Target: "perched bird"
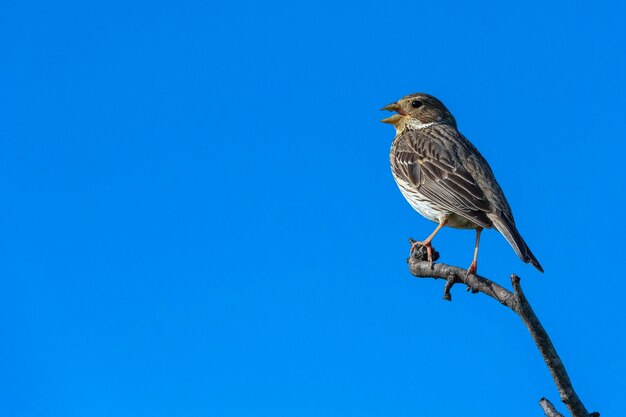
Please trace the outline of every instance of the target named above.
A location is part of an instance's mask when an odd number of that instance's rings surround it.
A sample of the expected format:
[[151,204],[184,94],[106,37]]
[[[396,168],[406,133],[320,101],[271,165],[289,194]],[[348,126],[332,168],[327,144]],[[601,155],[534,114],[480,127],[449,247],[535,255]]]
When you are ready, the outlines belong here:
[[432,263],[432,239],[443,226],[477,230],[473,261],[468,269],[467,275],[476,273],[479,242],[483,228],[495,228],[504,236],[521,260],[534,266],[543,273],[541,266],[517,230],[510,206],[488,163],[475,147],[458,131],[455,119],[441,101],[428,94],[418,93],[409,95],[382,108],[396,113],[381,121],[395,126],[396,134],[390,150],[390,159],[393,176],[402,193],[413,208],[426,218],[439,224],[434,232],[423,241],[412,243],[411,254],[419,245],[427,248],[428,260]]

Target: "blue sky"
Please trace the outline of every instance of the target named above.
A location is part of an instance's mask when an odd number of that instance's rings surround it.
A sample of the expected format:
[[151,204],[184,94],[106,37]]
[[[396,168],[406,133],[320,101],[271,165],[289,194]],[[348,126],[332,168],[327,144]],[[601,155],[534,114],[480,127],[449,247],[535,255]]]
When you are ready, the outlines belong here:
[[[483,232],[479,271],[507,287],[510,272],[519,274],[527,294],[553,340],[583,401],[590,410],[618,416],[626,386],[624,280],[618,267],[624,256],[626,60],[623,3],[544,2],[463,4],[454,2],[395,3],[381,2],[22,2],[3,3],[0,19],[1,77],[0,204],[0,415],[13,416],[428,416],[518,416],[539,415],[538,399],[546,395],[564,412],[547,369],[519,319],[490,299],[454,287],[452,304],[441,300],[443,282],[413,279],[406,268],[407,237],[425,238],[434,226],[411,209],[393,183],[387,157],[394,129],[380,123],[380,107],[409,93],[423,91],[441,98],[457,118],[460,129],[487,157],[513,208],[521,232],[547,272],[543,275],[519,261],[504,239],[494,231]],[[434,241],[445,262],[467,267],[472,258],[473,232],[445,229]]]

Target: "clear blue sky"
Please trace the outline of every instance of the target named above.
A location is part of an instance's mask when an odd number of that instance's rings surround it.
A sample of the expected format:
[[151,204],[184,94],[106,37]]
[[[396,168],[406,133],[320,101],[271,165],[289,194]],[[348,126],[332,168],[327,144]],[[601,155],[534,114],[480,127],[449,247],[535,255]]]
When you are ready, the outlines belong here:
[[[617,1],[591,5],[585,2],[544,3],[378,2],[40,2],[4,2],[0,16],[0,130],[0,416],[214,416],[219,417],[338,416],[497,416],[518,417],[542,414],[536,402],[545,394],[564,412],[550,376],[520,320],[492,300],[454,287],[452,304],[442,300],[443,282],[413,279],[406,268],[407,237],[424,238],[434,226],[411,209],[393,183],[387,159],[394,129],[381,123],[380,107],[409,93],[423,91],[440,97],[456,116],[460,128],[487,157],[509,199],[522,233],[547,272],[543,275],[519,261],[504,239],[493,230],[483,234],[479,272],[509,287],[508,274],[522,275],[524,288],[554,342],[584,403],[607,416],[621,414],[626,372],[625,308],[626,280],[618,266],[624,259],[626,68],[625,5]],[[434,242],[446,262],[467,267],[472,257],[473,232],[444,229]]]

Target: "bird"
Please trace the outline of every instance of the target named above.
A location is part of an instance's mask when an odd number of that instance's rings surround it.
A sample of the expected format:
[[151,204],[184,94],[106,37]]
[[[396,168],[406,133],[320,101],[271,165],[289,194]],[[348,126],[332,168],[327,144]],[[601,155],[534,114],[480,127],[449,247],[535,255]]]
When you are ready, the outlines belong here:
[[390,161],[392,174],[403,196],[418,213],[437,224],[435,229],[424,241],[412,241],[411,254],[420,246],[427,250],[428,260],[432,266],[432,239],[445,226],[463,229],[476,229],[473,261],[467,270],[467,276],[477,273],[477,259],[481,233],[483,229],[495,228],[508,242],[522,261],[531,264],[542,273],[543,269],[517,229],[511,208],[487,161],[470,141],[459,132],[455,118],[442,102],[434,96],[424,93],[414,93],[406,96],[397,101],[384,106],[381,110],[396,112],[381,122],[394,125],[396,134],[391,146]]

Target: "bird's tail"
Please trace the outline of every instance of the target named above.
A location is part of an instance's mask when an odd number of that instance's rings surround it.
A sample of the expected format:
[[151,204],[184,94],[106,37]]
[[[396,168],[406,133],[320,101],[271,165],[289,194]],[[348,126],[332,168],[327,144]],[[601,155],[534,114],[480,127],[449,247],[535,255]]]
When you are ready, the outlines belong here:
[[504,218],[496,218],[492,220],[496,229],[502,234],[512,247],[520,259],[525,262],[531,264],[537,268],[540,272],[544,272],[543,269],[520,234],[513,222]]

